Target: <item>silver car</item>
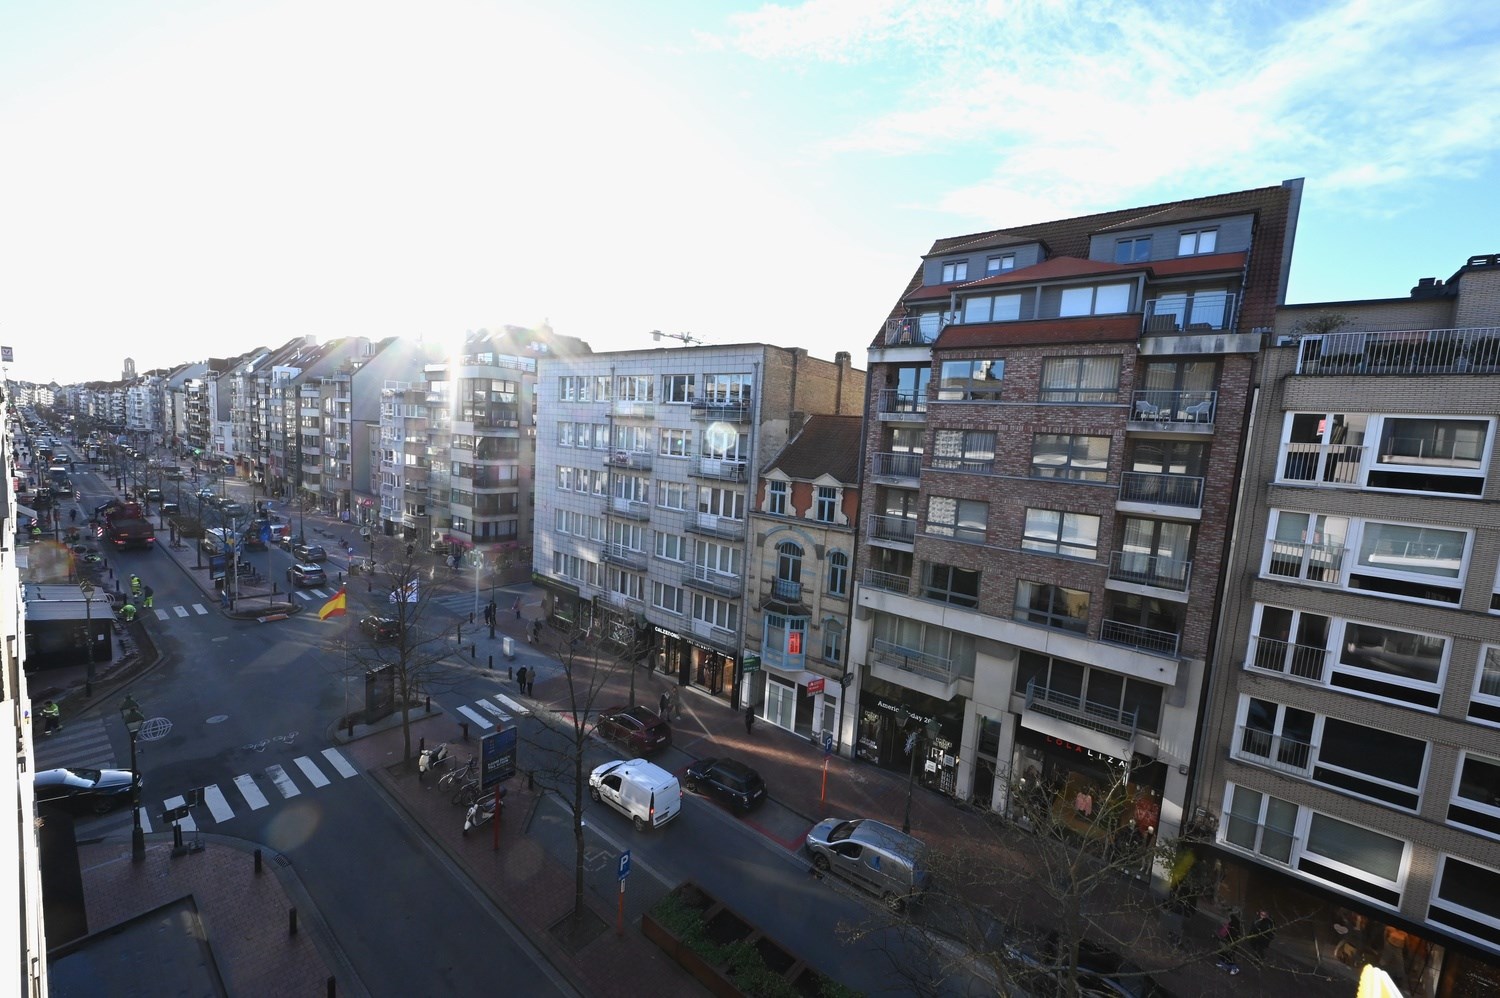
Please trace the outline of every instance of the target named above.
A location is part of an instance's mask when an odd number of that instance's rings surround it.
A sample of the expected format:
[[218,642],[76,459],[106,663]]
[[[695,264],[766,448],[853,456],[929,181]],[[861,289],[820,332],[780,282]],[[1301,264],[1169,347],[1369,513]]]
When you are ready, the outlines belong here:
[[930,884],[930,875],[924,866],[926,847],[921,841],[891,826],[872,819],[829,819],[817,823],[807,834],[805,843],[815,868],[821,873],[832,871],[880,897],[893,910],[900,911],[908,900],[926,890]]

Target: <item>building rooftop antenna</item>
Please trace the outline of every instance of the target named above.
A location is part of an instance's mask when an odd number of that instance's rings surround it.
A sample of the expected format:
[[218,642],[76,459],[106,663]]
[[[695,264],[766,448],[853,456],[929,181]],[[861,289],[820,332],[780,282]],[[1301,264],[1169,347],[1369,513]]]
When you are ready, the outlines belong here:
[[689,332],[669,333],[664,333],[659,330],[652,330],[650,334],[655,341],[659,342],[664,338],[679,340],[686,345],[691,345],[695,344],[702,345],[704,341]]

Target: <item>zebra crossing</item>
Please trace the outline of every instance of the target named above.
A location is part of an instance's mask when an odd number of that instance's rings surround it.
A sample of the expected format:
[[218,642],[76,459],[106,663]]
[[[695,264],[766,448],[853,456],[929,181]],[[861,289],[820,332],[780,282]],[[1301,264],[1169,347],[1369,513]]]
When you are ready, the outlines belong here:
[[455,710],[462,715],[482,733],[498,726],[502,727],[511,723],[515,717],[529,716],[531,712],[528,707],[500,693],[493,693],[487,698],[482,698],[470,704],[459,705]]
[[99,769],[120,768],[102,718],[97,717],[75,721],[64,718],[63,728],[48,737],[37,730],[34,737],[35,770],[43,771],[65,767]]
[[159,621],[185,618],[196,615],[206,615],[210,612],[203,604],[194,603],[189,605],[176,605],[164,607],[153,607],[152,611]]
[[[258,773],[244,773],[234,776],[225,789],[215,784],[202,787],[201,806],[208,810],[209,823],[215,826],[225,824],[241,814],[254,812],[326,787],[338,780],[345,780],[357,775],[357,770],[337,748],[321,750],[320,757],[302,756],[293,759],[290,767],[279,764],[268,765]],[[185,806],[187,799],[184,794],[163,799],[155,808],[143,803],[141,817],[143,830],[151,832],[153,816],[158,819],[163,811]],[[186,833],[199,830],[200,812],[181,818],[178,823]],[[269,784],[270,790],[262,790],[263,783]]]

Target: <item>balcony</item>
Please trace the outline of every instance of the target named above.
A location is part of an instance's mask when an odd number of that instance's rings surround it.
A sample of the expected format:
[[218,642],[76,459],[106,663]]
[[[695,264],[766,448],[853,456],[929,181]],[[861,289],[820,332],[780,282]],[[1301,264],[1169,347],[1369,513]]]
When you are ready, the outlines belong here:
[[873,514],[868,518],[867,539],[879,542],[889,542],[909,546],[913,545],[916,531],[916,517]]
[[1128,551],[1111,551],[1108,579],[1113,581],[1181,592],[1185,592],[1189,586],[1192,561]]
[[1259,728],[1241,725],[1236,728],[1235,746],[1231,755],[1238,760],[1284,772],[1299,775],[1306,774],[1316,753],[1316,745]]
[[741,598],[744,593],[744,581],[741,575],[722,572],[700,565],[692,565],[683,574],[684,584],[699,590],[733,598]]
[[618,450],[604,456],[604,465],[626,469],[649,470],[653,467],[653,456],[648,452]]
[[650,503],[616,497],[610,500],[610,510],[614,513],[630,519],[646,522],[650,520],[651,512]]
[[1299,344],[1297,374],[1312,376],[1377,375],[1491,374],[1500,372],[1500,326],[1443,329],[1339,332],[1304,337]]
[[1100,640],[1106,643],[1133,648],[1150,654],[1168,657],[1177,657],[1181,634],[1158,630],[1127,622],[1107,619],[1101,625]]
[[738,642],[738,636],[736,631],[703,621],[695,618],[690,621],[690,632],[696,637],[709,643],[720,650],[737,657],[740,653]]
[[1322,585],[1339,586],[1343,583],[1343,561],[1346,551],[1343,545],[1286,541],[1273,538],[1267,541],[1269,557],[1265,574]]
[[862,575],[862,584],[867,588],[906,595],[910,595],[911,581],[909,576],[883,572],[872,569],[865,569]]
[[648,566],[648,557],[646,552],[616,542],[607,544],[603,550],[603,554],[606,561],[617,565],[639,571],[646,571]]
[[1252,635],[1246,665],[1295,678],[1321,683],[1323,679],[1328,652],[1326,648],[1299,644],[1284,640]]
[[700,398],[692,401],[690,408],[692,422],[717,422],[746,423],[751,420],[753,412],[752,404],[747,400],[737,400]]
[[1171,507],[1201,511],[1204,481],[1202,477],[1172,474],[1141,472],[1123,472],[1121,480],[1118,502],[1155,507]]
[[872,641],[867,660],[873,676],[944,699],[950,699],[955,694],[958,680],[963,678],[952,660],[876,638]]
[[882,389],[878,397],[878,417],[885,421],[925,422],[928,404],[925,395],[893,389]]
[[921,315],[900,317],[887,320],[883,344],[888,347],[926,345],[935,342],[945,326],[953,322],[955,318],[953,313],[934,313]]
[[1285,443],[1277,481],[1330,488],[1361,488],[1363,484],[1362,469],[1369,447],[1338,444]]
[[980,475],[993,474],[995,469],[995,460],[991,458],[974,458],[942,457],[934,455],[930,464],[930,470],[963,474],[975,474]]
[[744,482],[746,475],[746,462],[707,457],[700,457],[693,460],[688,469],[689,476],[719,481]]
[[1176,295],[1147,300],[1142,329],[1143,335],[1166,335],[1230,330],[1233,326],[1236,297],[1233,293],[1197,293],[1191,296]]
[[1090,702],[1078,696],[1049,689],[1031,680],[1027,685],[1024,709],[1049,716],[1129,742],[1134,739],[1137,729],[1136,712]]
[[690,532],[712,537],[737,541],[742,541],[745,536],[745,521],[717,515],[698,512],[688,515],[686,526]]
[[788,603],[796,603],[801,601],[803,590],[802,582],[778,578],[772,580],[772,596],[777,600]]
[[636,610],[643,605],[644,601],[610,589],[600,594],[600,598],[610,606],[624,610]]
[[921,453],[876,453],[873,457],[872,478],[891,480],[916,481],[920,477],[922,457]]
[[1132,429],[1200,432],[1212,430],[1217,406],[1217,391],[1189,391],[1143,390],[1134,392],[1130,417]]
[[648,400],[615,400],[612,406],[613,413],[616,417],[644,419],[655,419],[655,402]]

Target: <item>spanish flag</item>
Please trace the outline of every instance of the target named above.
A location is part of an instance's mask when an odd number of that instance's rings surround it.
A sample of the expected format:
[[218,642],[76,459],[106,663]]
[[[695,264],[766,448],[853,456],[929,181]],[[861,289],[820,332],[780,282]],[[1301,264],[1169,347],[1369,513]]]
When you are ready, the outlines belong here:
[[340,616],[346,614],[347,603],[345,590],[341,588],[327,603],[322,606],[318,612],[319,619],[324,620],[334,616]]

